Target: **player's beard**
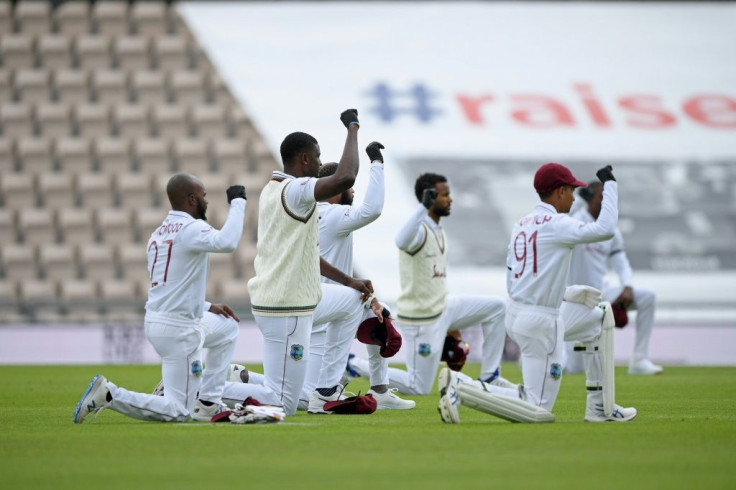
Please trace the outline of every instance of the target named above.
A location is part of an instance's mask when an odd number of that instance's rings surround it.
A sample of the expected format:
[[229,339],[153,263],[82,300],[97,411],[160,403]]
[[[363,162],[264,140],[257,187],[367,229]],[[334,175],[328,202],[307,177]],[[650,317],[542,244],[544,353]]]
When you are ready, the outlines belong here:
[[206,214],[207,207],[204,203],[200,201],[197,205],[196,214],[197,212],[197,218],[203,220],[203,221],[207,221]]
[[342,205],[346,205],[351,206],[353,203],[353,198],[352,194],[348,191],[346,191],[341,194],[340,203]]

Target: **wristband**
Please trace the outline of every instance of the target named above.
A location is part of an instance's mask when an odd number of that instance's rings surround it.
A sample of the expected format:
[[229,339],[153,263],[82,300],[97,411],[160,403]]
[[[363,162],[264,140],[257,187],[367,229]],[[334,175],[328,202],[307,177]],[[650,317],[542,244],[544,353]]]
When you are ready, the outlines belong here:
[[349,123],[348,126],[349,127],[354,124],[359,126],[359,122],[357,121],[353,121]]

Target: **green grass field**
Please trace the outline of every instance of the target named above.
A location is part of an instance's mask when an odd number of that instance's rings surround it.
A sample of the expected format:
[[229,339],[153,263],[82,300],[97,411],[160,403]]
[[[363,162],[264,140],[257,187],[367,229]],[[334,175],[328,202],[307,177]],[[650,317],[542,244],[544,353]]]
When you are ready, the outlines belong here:
[[[73,409],[92,376],[98,372],[127,388],[149,393],[159,379],[160,366],[101,366],[45,367],[0,367],[0,473],[3,489],[72,489],[307,488],[469,488],[495,488],[700,489],[736,489],[736,369],[668,367],[662,377],[629,377],[622,368],[617,371],[617,401],[638,407],[639,416],[629,424],[584,424],[584,376],[566,374],[555,410],[556,424],[525,425],[514,424],[462,407],[460,425],[442,425],[436,410],[437,395],[415,397],[417,408],[408,412],[383,411],[367,416],[319,416],[300,413],[281,424],[240,426],[202,423],[173,424],[138,422],[106,409],[88,423],[75,426],[71,421]],[[521,379],[516,365],[507,365],[503,374],[512,381]],[[367,383],[359,379],[350,384],[351,391],[367,391]],[[475,375],[478,366],[469,366],[465,371]]]

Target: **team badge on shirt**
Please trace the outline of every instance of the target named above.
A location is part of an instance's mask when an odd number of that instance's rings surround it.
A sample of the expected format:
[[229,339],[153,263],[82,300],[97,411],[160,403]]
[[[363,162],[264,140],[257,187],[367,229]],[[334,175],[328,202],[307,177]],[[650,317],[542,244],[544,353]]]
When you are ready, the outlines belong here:
[[430,356],[431,352],[431,348],[430,344],[426,343],[420,343],[418,347],[418,354],[424,357]]
[[553,379],[558,380],[561,378],[562,374],[562,369],[560,364],[558,363],[553,363],[550,368],[550,375],[551,375]]
[[304,348],[302,345],[298,344],[292,344],[290,350],[290,356],[296,361],[300,361],[303,357],[304,352]]
[[203,371],[203,366],[201,361],[200,360],[196,360],[191,363],[191,371],[192,375],[197,376],[201,376]]

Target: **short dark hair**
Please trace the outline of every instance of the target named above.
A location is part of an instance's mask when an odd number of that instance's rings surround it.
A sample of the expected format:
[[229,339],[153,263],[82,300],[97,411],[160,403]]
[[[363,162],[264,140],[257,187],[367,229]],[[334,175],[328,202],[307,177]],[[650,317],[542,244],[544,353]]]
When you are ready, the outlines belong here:
[[332,162],[321,165],[318,174],[318,178],[328,177],[336,173],[338,167],[338,163]]
[[442,175],[433,173],[425,173],[420,175],[417,179],[415,183],[415,194],[419,202],[421,202],[423,197],[424,190],[427,189],[434,188],[437,183],[443,183],[447,182],[446,177]]
[[300,132],[295,132],[286,136],[280,147],[280,152],[283,164],[285,166],[289,164],[300,154],[311,149],[313,146],[318,144],[317,140],[312,136],[306,133]]
[[603,183],[596,181],[592,181],[588,183],[587,187],[580,188],[579,193],[580,197],[588,203],[593,198],[596,193],[597,189],[603,186]]

